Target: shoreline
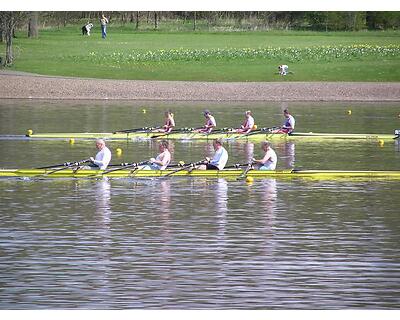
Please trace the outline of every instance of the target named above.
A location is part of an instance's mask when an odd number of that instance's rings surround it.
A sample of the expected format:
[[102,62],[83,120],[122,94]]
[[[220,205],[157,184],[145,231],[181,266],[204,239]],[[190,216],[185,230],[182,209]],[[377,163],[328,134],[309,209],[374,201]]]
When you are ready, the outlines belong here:
[[140,100],[185,101],[315,101],[338,101],[371,102],[375,101],[386,102],[393,102],[400,101],[400,82],[287,82],[201,82],[179,81],[129,80],[96,79],[38,75],[4,69],[0,69],[0,99],[32,99],[55,100]]

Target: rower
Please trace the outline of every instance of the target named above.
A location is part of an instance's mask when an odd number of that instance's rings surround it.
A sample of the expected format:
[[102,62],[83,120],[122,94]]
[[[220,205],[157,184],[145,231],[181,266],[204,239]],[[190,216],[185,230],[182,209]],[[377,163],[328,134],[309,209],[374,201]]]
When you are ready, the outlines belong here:
[[169,150],[169,145],[168,141],[164,140],[162,140],[159,144],[159,150],[160,154],[155,158],[151,158],[150,161],[151,165],[147,165],[142,168],[144,170],[165,170],[169,164],[171,160],[171,154]]
[[253,158],[252,161],[255,165],[255,169],[260,170],[275,170],[277,163],[277,156],[275,152],[271,147],[270,142],[266,141],[263,141],[261,145],[262,150],[266,153],[265,154],[263,158],[259,160]]
[[100,151],[96,154],[95,158],[91,157],[90,158],[91,163],[87,166],[83,167],[86,168],[92,169],[99,170],[97,169],[105,170],[110,162],[112,157],[111,152],[107,146],[106,145],[104,140],[102,139],[97,139],[96,142],[96,148]]
[[168,133],[172,131],[175,126],[174,114],[170,111],[166,111],[164,114],[164,124],[162,128],[155,130],[151,131],[154,132],[159,132]]
[[239,133],[248,133],[253,129],[255,125],[255,121],[250,110],[247,110],[245,113],[245,120],[241,126],[240,128],[236,129],[236,132]]
[[272,133],[282,133],[291,134],[293,131],[295,127],[295,118],[289,113],[288,109],[285,109],[283,112],[285,119],[284,123],[283,123],[282,127],[281,127]]
[[215,151],[215,153],[212,159],[205,165],[201,165],[197,168],[200,170],[222,170],[225,166],[228,160],[228,153],[226,150],[223,146],[222,141],[221,139],[214,139],[213,142],[213,147]]
[[203,113],[203,114],[206,119],[206,121],[204,127],[197,130],[195,130],[195,132],[206,133],[211,133],[211,132],[216,126],[216,121],[214,117],[209,110],[205,110]]

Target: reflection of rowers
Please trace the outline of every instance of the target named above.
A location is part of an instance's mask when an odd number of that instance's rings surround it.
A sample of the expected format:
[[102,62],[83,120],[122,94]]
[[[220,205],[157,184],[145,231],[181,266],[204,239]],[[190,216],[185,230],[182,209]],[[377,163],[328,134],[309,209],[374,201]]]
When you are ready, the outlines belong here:
[[203,114],[206,119],[205,125],[201,128],[194,131],[196,132],[205,133],[210,133],[216,126],[216,121],[214,117],[209,110],[205,110]]
[[246,117],[245,121],[243,123],[240,128],[236,129],[236,132],[239,133],[247,133],[251,131],[255,126],[255,121],[250,110],[247,110],[245,113],[245,117]]

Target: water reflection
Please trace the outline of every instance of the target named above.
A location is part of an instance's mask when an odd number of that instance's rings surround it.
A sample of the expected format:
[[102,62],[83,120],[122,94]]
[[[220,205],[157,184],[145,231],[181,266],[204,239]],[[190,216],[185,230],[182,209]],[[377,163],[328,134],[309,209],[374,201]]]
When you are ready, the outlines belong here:
[[[277,153],[278,159],[278,166],[281,161],[281,167],[283,167],[286,169],[293,169],[295,165],[295,143],[293,142],[283,142],[285,143],[274,144],[273,148],[274,148]],[[283,166],[282,164],[283,161]]]
[[218,224],[218,237],[219,241],[223,241],[225,237],[226,223],[226,217],[228,210],[228,182],[224,179],[218,179],[216,185],[216,204]]
[[[170,232],[170,225],[171,203],[171,181],[169,180],[164,180],[160,181],[160,193],[159,197],[161,214],[162,222],[162,231],[164,242],[164,244],[167,244],[171,239]],[[168,251],[168,247],[165,247],[166,251]]]
[[102,228],[106,229],[110,229],[111,207],[110,209],[111,187],[110,182],[108,178],[104,177],[103,179],[96,181],[94,188],[95,192],[95,197],[96,203],[95,208],[97,216],[100,217],[101,224]]
[[248,142],[245,144],[244,145],[244,150],[246,162],[247,163],[251,162],[251,161],[254,156],[254,143]]

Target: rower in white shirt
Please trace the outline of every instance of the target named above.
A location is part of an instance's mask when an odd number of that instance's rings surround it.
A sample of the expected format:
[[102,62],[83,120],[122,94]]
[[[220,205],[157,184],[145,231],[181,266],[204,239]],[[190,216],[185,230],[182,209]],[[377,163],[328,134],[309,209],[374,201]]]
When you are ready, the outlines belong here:
[[213,147],[215,151],[215,153],[213,157],[210,161],[210,162],[205,165],[201,165],[197,168],[200,170],[223,170],[228,160],[228,153],[222,144],[222,140],[220,139],[214,139],[213,142]]
[[209,110],[205,110],[204,113],[203,113],[206,119],[205,125],[201,128],[194,131],[196,132],[205,133],[211,133],[211,132],[216,126],[216,121],[214,117]]
[[169,164],[171,160],[171,154],[169,150],[169,145],[168,141],[164,140],[159,143],[159,148],[160,154],[155,158],[151,158],[150,160],[150,164],[143,167],[142,169],[145,170],[165,170]]
[[255,124],[255,121],[250,110],[247,110],[245,113],[245,120],[241,126],[241,128],[236,129],[236,132],[239,133],[246,133],[250,132],[253,128]]
[[289,113],[288,109],[285,109],[283,112],[285,119],[285,120],[282,126],[271,132],[274,133],[285,133],[289,134],[293,132],[295,127],[295,118]]
[[269,142],[268,141],[264,141],[261,146],[262,148],[265,152],[265,154],[263,158],[259,160],[253,158],[252,162],[255,164],[255,169],[262,170],[274,170],[276,169],[277,161],[277,156],[275,152],[271,147]]
[[96,148],[100,151],[96,154],[95,158],[91,157],[90,158],[90,159],[92,163],[89,165],[90,169],[98,169],[105,170],[109,164],[111,160],[112,154],[111,156],[111,152],[106,145],[104,140],[102,139],[97,139],[96,142]]

